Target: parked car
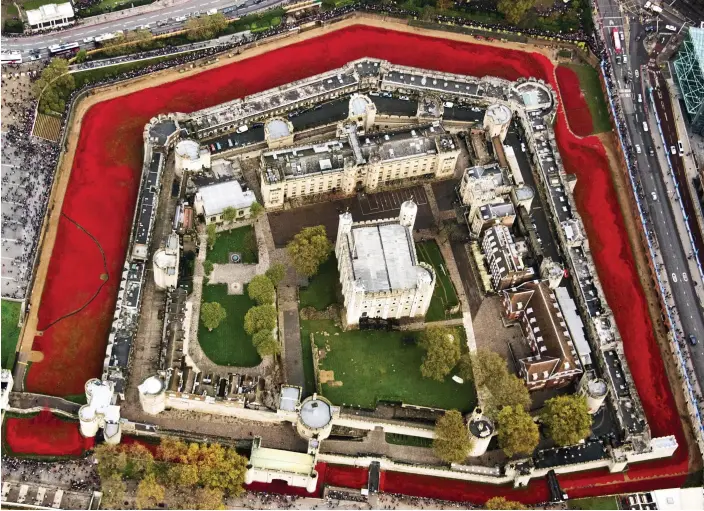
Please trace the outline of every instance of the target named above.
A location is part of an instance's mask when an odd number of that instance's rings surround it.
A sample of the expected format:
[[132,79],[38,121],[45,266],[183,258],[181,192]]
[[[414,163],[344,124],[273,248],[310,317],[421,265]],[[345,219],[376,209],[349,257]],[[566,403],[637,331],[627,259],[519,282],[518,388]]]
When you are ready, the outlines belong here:
[[95,41],[94,37],[87,37],[83,39],[83,43],[87,44],[92,43]]
[[236,133],[243,133],[247,131],[249,129],[247,125],[241,125],[243,126],[239,126],[236,131],[238,132]]

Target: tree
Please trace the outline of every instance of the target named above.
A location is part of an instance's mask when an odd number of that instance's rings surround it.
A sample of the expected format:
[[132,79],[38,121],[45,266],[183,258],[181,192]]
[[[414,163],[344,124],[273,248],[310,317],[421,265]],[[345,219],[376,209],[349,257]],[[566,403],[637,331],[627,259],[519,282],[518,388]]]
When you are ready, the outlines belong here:
[[466,381],[469,381],[473,379],[472,366],[471,358],[471,354],[467,352],[468,353],[463,353],[460,357],[456,368],[459,376]]
[[520,502],[507,500],[505,497],[493,497],[486,502],[484,507],[488,510],[521,510],[526,508]]
[[237,216],[237,211],[235,208],[231,207],[226,207],[222,212],[222,218],[225,222],[230,223],[234,221]]
[[421,365],[421,373],[423,377],[443,381],[458,362],[460,355],[460,346],[455,332],[451,329],[443,327],[431,327],[424,332],[421,338],[420,346],[426,350],[426,354]]
[[286,268],[283,264],[279,263],[275,263],[266,271],[266,275],[275,287],[277,287],[286,275]]
[[208,302],[202,304],[200,316],[204,326],[210,331],[218,327],[220,324],[228,315],[222,305],[216,302]]
[[478,350],[471,357],[471,367],[475,384],[478,388],[482,387],[489,393],[485,405],[485,413],[493,418],[503,406],[520,406],[525,409],[529,409],[531,401],[530,395],[522,380],[507,371],[506,361],[499,354],[486,350]]
[[218,14],[189,19],[185,25],[187,36],[190,40],[200,40],[211,39],[226,28],[228,24],[227,18],[221,13],[216,13]]
[[252,342],[261,358],[278,354],[280,351],[280,347],[279,342],[275,339],[271,330],[262,330],[255,333],[252,337]]
[[517,454],[523,454],[528,455],[533,452],[539,441],[539,434],[538,427],[535,423],[530,415],[521,407],[505,406],[498,414],[497,420],[499,445],[507,456],[511,457]]
[[530,409],[531,403],[531,399],[530,394],[523,380],[512,374],[493,380],[487,387],[491,394],[487,401],[487,413],[491,416],[495,416],[496,412],[505,406],[519,406],[526,410]]
[[448,463],[459,463],[465,460],[468,455],[471,448],[471,442],[468,433],[468,429],[460,412],[456,410],[450,410],[440,417],[436,423],[435,430],[435,437],[433,441],[433,448],[435,453],[439,458]]
[[103,443],[96,446],[94,450],[94,456],[97,462],[97,470],[98,474],[102,480],[107,480],[116,473],[121,478],[127,467],[128,462],[127,455],[120,445],[112,445]]
[[75,58],[75,62],[77,63],[81,63],[85,62],[88,58],[87,52],[85,49],[81,49],[76,55]]
[[308,227],[301,230],[287,246],[287,251],[297,272],[306,277],[311,277],[317,273],[320,265],[327,260],[333,247],[327,237],[326,230],[323,225],[312,227]]
[[518,24],[523,18],[528,10],[532,9],[534,7],[536,0],[499,0],[497,6],[497,10],[502,14],[508,22],[514,25]]
[[275,307],[270,304],[261,305],[253,307],[245,314],[244,323],[244,327],[246,332],[251,335],[262,330],[267,330],[271,331],[275,328],[277,320],[277,313]]
[[125,499],[126,487],[121,475],[118,473],[114,473],[106,478],[101,478],[101,488],[102,494],[101,507],[104,509],[119,509],[123,508]]
[[214,267],[213,263],[209,260],[205,260],[203,263],[204,273],[207,277],[208,276],[212,273]]
[[450,9],[453,5],[453,1],[451,0],[437,0],[436,5],[437,9],[441,11],[445,11]]
[[560,446],[573,445],[586,438],[591,432],[592,419],[589,413],[586,398],[580,395],[565,395],[554,397],[546,401],[541,416],[543,423],[547,426],[550,437]]
[[212,250],[218,237],[216,224],[212,223],[206,226],[206,232],[208,248]]
[[250,217],[255,219],[264,211],[264,207],[260,204],[258,202],[254,202],[250,207]]
[[138,509],[155,509],[164,500],[165,492],[165,488],[157,482],[156,477],[153,473],[143,478],[138,485],[136,495],[136,505]]
[[268,304],[273,304],[275,299],[275,290],[274,285],[266,275],[258,275],[253,277],[247,286],[248,296],[259,305]]
[[471,355],[474,380],[477,386],[484,386],[494,379],[499,378],[505,378],[508,374],[505,360],[497,353],[487,350],[479,349]]
[[187,487],[196,486],[200,481],[198,467],[195,465],[189,465],[181,463],[177,463],[169,469],[166,475],[166,480],[170,486],[183,487]]
[[127,465],[124,471],[124,475],[128,478],[141,478],[152,471],[154,464],[154,459],[152,453],[143,445],[136,443],[132,444],[120,445],[120,447],[127,457]]
[[421,17],[423,21],[431,21],[432,19],[435,15],[435,8],[434,8],[430,5],[426,5],[422,8],[421,13]]
[[75,81],[72,75],[68,73],[68,62],[64,59],[58,58],[54,58],[42,71],[40,78],[33,84],[33,91],[35,95],[40,101],[40,110],[44,113],[63,113],[66,104],[66,100],[75,88]]

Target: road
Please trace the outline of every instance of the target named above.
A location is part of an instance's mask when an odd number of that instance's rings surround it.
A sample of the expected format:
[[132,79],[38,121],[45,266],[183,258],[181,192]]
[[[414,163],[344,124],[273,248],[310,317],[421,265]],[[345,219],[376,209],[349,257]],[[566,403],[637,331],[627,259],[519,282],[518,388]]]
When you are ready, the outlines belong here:
[[[658,242],[672,291],[672,297],[679,313],[684,335],[695,335],[700,342],[695,348],[687,343],[698,380],[704,383],[704,316],[697,297],[688,259],[692,251],[689,239],[678,234],[678,215],[672,208],[680,205],[673,199],[674,190],[664,177],[669,171],[664,160],[671,144],[677,146],[677,137],[673,123],[665,128],[668,147],[664,149],[653,117],[648,110],[651,106],[648,100],[644,73],[647,80],[648,64],[655,64],[642,43],[644,28],[637,17],[632,17],[624,30],[624,21],[616,0],[597,0],[603,30],[622,103],[624,115],[636,153],[638,171],[644,194],[641,202],[646,204],[655,236]],[[617,64],[611,32],[614,27],[627,34],[628,64]],[[661,100],[655,93],[656,102],[661,118],[666,115],[672,120],[673,116],[667,93],[663,91]],[[672,157],[676,168],[683,166],[680,157]],[[677,28],[682,27],[683,22],[678,20]],[[688,188],[680,183],[680,190]],[[697,224],[692,214],[692,223]],[[643,123],[647,123],[647,132]]]
[[[155,33],[162,33],[176,30],[182,26],[185,22],[176,22],[175,18],[194,13],[198,11],[202,14],[210,9],[227,10],[227,15],[231,17],[240,17],[246,14],[283,4],[289,0],[260,0],[258,4],[253,0],[175,0],[175,5],[167,6],[159,10],[130,16],[120,17],[115,20],[103,23],[87,25],[79,24],[61,31],[20,38],[2,38],[3,51],[19,51],[27,54],[34,50],[42,50],[54,44],[77,42],[88,49],[94,48],[92,43],[83,43],[84,39],[118,31],[132,30],[144,25],[151,25],[150,30]],[[165,25],[157,27],[158,22],[166,22]]]

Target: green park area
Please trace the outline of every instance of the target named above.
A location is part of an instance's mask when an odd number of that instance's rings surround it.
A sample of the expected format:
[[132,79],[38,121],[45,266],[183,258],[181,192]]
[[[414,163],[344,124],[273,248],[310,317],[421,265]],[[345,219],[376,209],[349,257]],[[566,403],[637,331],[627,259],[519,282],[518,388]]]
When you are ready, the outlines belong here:
[[242,227],[218,233],[213,249],[208,250],[207,256],[207,260],[215,264],[225,264],[230,263],[229,257],[230,253],[239,253],[242,258],[242,263],[247,263],[256,264],[258,261],[258,252],[256,238],[253,227],[250,224]]
[[320,311],[324,310],[338,301],[339,275],[337,268],[337,260],[334,254],[330,254],[327,260],[320,266],[317,274],[310,278],[308,286],[299,290],[299,299],[301,308],[312,307]]
[[433,266],[436,274],[436,284],[429,308],[424,319],[428,322],[439,321],[461,317],[461,312],[451,313],[448,311],[459,304],[455,288],[449,276],[445,262],[438,245],[435,241],[427,241],[416,244],[417,257],[420,262],[424,262]]
[[3,369],[12,369],[15,360],[17,345],[19,339],[20,329],[18,325],[20,312],[20,303],[2,299],[1,304],[1,358],[2,356],[1,364]]
[[203,286],[202,302],[217,302],[224,308],[227,316],[218,327],[210,331],[199,323],[198,339],[202,349],[211,361],[219,365],[246,367],[255,367],[262,361],[252,342],[252,338],[244,331],[244,317],[248,310],[257,304],[249,298],[246,288],[243,295],[227,295],[227,285],[208,285]]
[[611,131],[612,128],[608,109],[597,70],[588,65],[566,64],[567,67],[571,69],[576,73],[593,121],[593,134]]
[[[317,348],[326,350],[319,363],[322,384],[322,393],[336,405],[346,404],[374,409],[378,400],[394,401],[422,406],[469,411],[476,405],[476,393],[472,381],[459,384],[450,379],[454,371],[443,381],[422,378],[420,369],[425,351],[416,342],[421,332],[340,330],[332,320],[305,320],[300,323],[307,391],[313,386],[313,361],[310,342],[311,332]],[[457,329],[461,344],[465,346],[461,329]]]
[[571,500],[567,501],[568,509],[583,510],[615,510],[619,509],[616,498],[612,496],[606,496],[604,497],[598,497],[579,499]]

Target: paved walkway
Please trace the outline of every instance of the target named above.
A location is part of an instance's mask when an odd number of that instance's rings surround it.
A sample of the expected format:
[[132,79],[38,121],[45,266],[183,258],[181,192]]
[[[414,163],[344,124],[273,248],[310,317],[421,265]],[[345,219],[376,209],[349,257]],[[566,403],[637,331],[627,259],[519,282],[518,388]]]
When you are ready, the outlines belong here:
[[280,320],[284,349],[284,364],[286,380],[288,384],[305,387],[305,379],[302,356],[302,347],[300,333],[300,323],[297,299],[296,287],[290,286],[280,286],[278,296],[279,317],[284,319]]
[[64,399],[59,397],[20,392],[11,392],[9,398],[9,407],[17,409],[24,410],[36,408],[48,408],[54,410],[61,410],[67,414],[76,415],[81,405]]

